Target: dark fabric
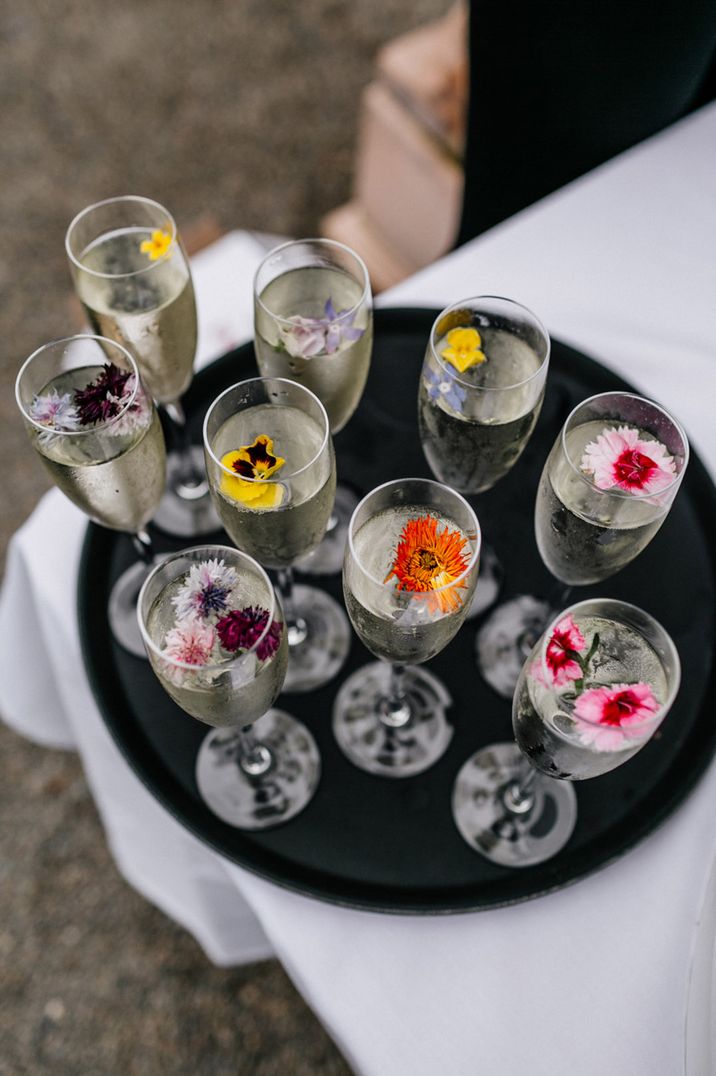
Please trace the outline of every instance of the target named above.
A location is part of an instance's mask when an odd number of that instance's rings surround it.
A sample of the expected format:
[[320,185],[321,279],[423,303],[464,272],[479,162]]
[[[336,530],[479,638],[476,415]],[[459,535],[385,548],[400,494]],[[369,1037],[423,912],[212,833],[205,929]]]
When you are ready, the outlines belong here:
[[458,242],[462,243],[710,100],[716,93],[716,0],[549,0],[470,0],[470,103],[465,165],[465,194]]

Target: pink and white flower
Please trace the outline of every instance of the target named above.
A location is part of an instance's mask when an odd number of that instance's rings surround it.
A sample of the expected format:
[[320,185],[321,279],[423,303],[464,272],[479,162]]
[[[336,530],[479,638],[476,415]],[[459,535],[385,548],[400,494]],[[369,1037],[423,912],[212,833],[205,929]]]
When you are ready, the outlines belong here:
[[192,665],[199,666],[209,664],[216,639],[216,630],[211,626],[203,623],[197,619],[190,618],[174,627],[167,633],[162,653],[164,657],[174,662],[179,662],[185,665]]
[[669,486],[675,477],[676,471],[674,460],[661,442],[640,439],[638,430],[627,426],[621,426],[616,429],[606,427],[596,440],[587,444],[580,466],[585,473],[592,475],[595,485],[602,490],[616,488],[633,493],[657,493]]
[[573,714],[581,741],[599,751],[614,751],[627,748],[630,741],[648,738],[653,728],[652,720],[659,712],[659,704],[648,684],[643,682],[632,684],[616,684],[587,690],[576,699]]
[[566,686],[569,682],[581,679],[584,674],[582,665],[575,656],[585,650],[586,644],[584,636],[569,613],[556,624],[545,650],[545,665],[553,685],[558,688]]
[[230,596],[238,581],[238,577],[234,568],[226,565],[223,559],[210,559],[191,566],[184,583],[172,600],[178,621],[192,616],[205,621],[214,613],[222,612],[228,608]]

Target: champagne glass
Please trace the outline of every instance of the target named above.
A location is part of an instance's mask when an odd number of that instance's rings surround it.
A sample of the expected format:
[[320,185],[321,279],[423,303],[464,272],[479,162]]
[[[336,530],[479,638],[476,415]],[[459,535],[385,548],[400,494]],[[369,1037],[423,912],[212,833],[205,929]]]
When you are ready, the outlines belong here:
[[350,646],[350,626],[340,606],[328,594],[311,587],[293,584],[293,565],[321,542],[329,519],[335,491],[335,458],[325,408],[313,393],[299,384],[280,378],[254,378],[240,382],[221,393],[208,409],[204,423],[205,459],[210,488],[222,525],[237,547],[277,573],[278,586],[286,618],[289,650],[289,665],[285,685],[286,691],[305,692],[327,683],[342,668]]
[[543,468],[536,499],[535,528],[538,550],[545,565],[561,586],[560,601],[551,602],[524,594],[497,608],[477,634],[478,664],[485,679],[503,696],[511,696],[525,656],[557,607],[566,601],[573,585],[600,583],[625,567],[647,546],[662,525],[681,485],[688,461],[690,445],[680,424],[662,406],[632,393],[610,392],[592,396],[576,406],[568,417]]
[[163,430],[149,394],[145,391],[134,359],[124,347],[100,336],[78,335],[51,342],[32,353],[20,369],[16,382],[16,397],[30,442],[56,486],[95,522],[111,529],[129,532],[140,560],[117,579],[110,596],[109,619],[115,639],[129,651],[143,658],[144,648],[136,625],[136,599],[153,559],[151,541],[145,528],[160,501],[165,483],[166,457]]
[[[326,409],[333,435],[344,427],[360,402],[369,372],[373,334],[371,289],[366,266],[357,254],[343,244],[327,239],[306,239],[285,243],[269,252],[257,269],[254,281],[255,351],[261,375],[288,378],[306,386],[320,399]],[[321,574],[339,572],[342,563],[348,522],[358,500],[348,488],[339,485],[324,541],[300,566],[303,572]]]
[[241,829],[260,830],[285,822],[303,809],[313,796],[320,777],[320,757],[314,739],[306,727],[284,711],[271,708],[281,690],[287,666],[288,649],[283,615],[267,574],[255,560],[240,551],[220,545],[206,545],[181,551],[163,560],[146,579],[138,603],[139,625],[150,662],[163,688],[182,710],[214,729],[203,741],[196,760],[196,778],[201,798],[220,819]]
[[178,451],[169,454],[167,490],[153,521],[168,533],[181,536],[194,536],[215,530],[219,525],[211,505],[200,447],[191,445],[181,398],[191,384],[197,337],[197,313],[189,262],[171,214],[160,204],[144,197],[122,196],[90,205],[75,216],[68,229],[65,242],[75,289],[94,330],[129,349],[137,361],[145,386],[169,417]]
[[351,621],[361,641],[380,661],[360,668],[339,689],[333,711],[333,732],[342,750],[357,767],[387,777],[404,777],[422,772],[438,760],[449,745],[453,730],[444,713],[452,702],[444,685],[432,674],[420,666],[440,652],[456,634],[465,619],[477,582],[481,537],[477,516],[462,496],[450,488],[430,480],[411,478],[388,482],[376,488],[361,501],[351,518],[343,572],[344,597]]
[[[518,461],[535,427],[543,402],[550,355],[550,336],[531,311],[511,300],[489,295],[457,301],[439,314],[432,328],[421,373],[418,401],[418,424],[423,451],[434,477],[471,498],[492,488]],[[496,600],[503,572],[493,548],[483,545],[480,583],[469,615],[476,616]]]
[[577,819],[576,798],[571,782],[597,777],[625,763],[647,744],[672,706],[680,683],[680,664],[677,650],[665,629],[644,610],[614,599],[598,598],[577,603],[559,614],[539,639],[524,663],[513,697],[513,726],[517,744],[497,743],[481,749],[461,767],[454,786],[452,802],[455,822],[466,843],[491,861],[511,868],[537,864],[555,855],[569,840]]

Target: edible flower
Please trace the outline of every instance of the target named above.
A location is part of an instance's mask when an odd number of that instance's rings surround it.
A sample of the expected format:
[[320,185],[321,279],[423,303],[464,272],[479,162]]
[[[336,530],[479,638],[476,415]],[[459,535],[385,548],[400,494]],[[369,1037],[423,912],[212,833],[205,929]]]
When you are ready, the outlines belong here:
[[287,319],[291,326],[290,328],[281,327],[281,341],[287,352],[293,357],[308,359],[323,354],[329,355],[337,352],[344,341],[352,343],[359,339],[366,329],[353,326],[357,311],[349,312],[350,307],[337,312],[330,296],[324,305],[324,318],[304,317],[296,314]]
[[212,559],[192,565],[184,583],[172,600],[178,621],[190,617],[197,617],[202,620],[208,620],[211,614],[226,610],[231,592],[238,582],[237,572],[222,560]]
[[556,624],[545,650],[545,663],[553,684],[557,687],[562,687],[571,681],[583,679],[584,672],[582,663],[579,659],[579,654],[586,649],[586,641],[581,631],[569,613]]
[[659,705],[649,685],[643,682],[631,684],[617,684],[607,687],[600,687],[587,690],[577,698],[574,709],[574,716],[582,742],[603,751],[617,750],[625,747],[625,739],[637,739],[644,733],[643,725],[658,714]]
[[151,238],[141,242],[140,247],[140,252],[148,255],[151,261],[155,261],[163,257],[168,251],[172,243],[172,237],[170,233],[160,230],[154,230],[151,234]]
[[220,488],[223,493],[233,500],[238,501],[253,509],[275,508],[282,503],[285,488],[279,482],[265,482],[259,480],[271,478],[285,463],[285,459],[273,453],[273,439],[261,433],[252,444],[227,453],[221,459],[222,467],[235,472],[235,476],[222,472]]
[[444,374],[439,374],[427,367],[425,371],[425,377],[428,395],[431,400],[436,400],[442,397],[454,411],[461,412],[466,396],[466,390],[461,388],[451,371],[446,370]]
[[441,350],[441,356],[454,366],[461,374],[474,365],[480,364],[486,361],[487,357],[481,349],[482,341],[479,333],[474,327],[457,327],[449,331],[447,335],[447,346]]
[[55,430],[76,431],[81,421],[70,392],[61,394],[54,389],[47,393],[40,395],[35,395],[28,409],[29,415],[34,422],[50,427]]
[[599,489],[607,490],[615,487],[630,493],[658,493],[671,483],[675,475],[675,463],[663,444],[657,441],[639,439],[639,430],[626,426],[607,428],[587,445],[580,464],[582,471],[593,476],[594,483]]
[[[240,610],[232,610],[216,622],[216,629],[223,648],[231,653],[241,650],[250,650],[255,644],[265,630],[269,615],[268,611],[259,607],[250,606]],[[281,644],[282,624],[274,619],[255,652],[259,660],[264,661],[271,657]]]
[[463,600],[457,589],[467,586],[464,579],[454,585],[450,585],[466,572],[468,565],[466,545],[468,539],[458,530],[450,530],[446,524],[439,532],[437,519],[429,515],[407,521],[403,527],[392,568],[384,580],[385,584],[394,576],[397,580],[396,589],[428,594],[428,612],[452,613],[461,607]]
[[213,627],[193,618],[187,620],[171,629],[166,636],[163,654],[167,659],[189,665],[204,665],[209,663],[216,638],[216,633]]
[[[96,380],[82,389],[75,390],[74,401],[81,426],[107,421],[117,416],[125,406],[134,391],[136,376],[130,371],[123,371],[111,362],[106,364]],[[136,400],[131,409],[135,410],[138,406]]]

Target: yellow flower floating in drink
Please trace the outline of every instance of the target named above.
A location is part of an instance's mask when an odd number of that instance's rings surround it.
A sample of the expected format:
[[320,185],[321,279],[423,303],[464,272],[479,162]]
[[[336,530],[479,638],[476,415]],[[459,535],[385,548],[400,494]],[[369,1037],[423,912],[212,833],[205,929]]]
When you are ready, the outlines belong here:
[[449,331],[446,338],[448,344],[441,352],[442,357],[458,370],[461,374],[471,367],[485,362],[488,358],[481,349],[482,342],[480,334],[474,327],[457,327]]
[[261,481],[272,477],[285,463],[284,459],[274,454],[272,439],[266,435],[260,434],[252,444],[227,453],[221,458],[221,464],[225,469],[234,471],[236,475],[222,474],[220,488],[221,492],[231,499],[239,502],[253,509],[267,509],[279,507],[285,494],[282,483]]
[[394,575],[397,580],[396,589],[426,594],[429,613],[449,614],[457,611],[462,604],[462,596],[459,591],[467,585],[465,579],[461,579],[468,567],[469,550],[465,536],[458,530],[451,530],[446,526],[439,532],[437,519],[430,515],[408,520],[403,529],[392,568],[385,579],[386,584]]
[[172,242],[172,237],[170,233],[160,230],[154,230],[151,234],[151,238],[143,241],[140,245],[140,252],[148,255],[151,261],[155,261],[164,256],[170,249]]

